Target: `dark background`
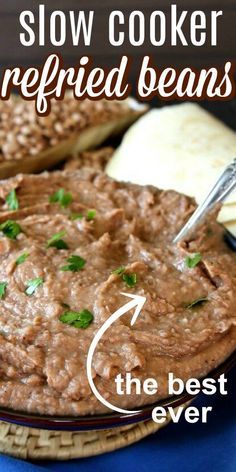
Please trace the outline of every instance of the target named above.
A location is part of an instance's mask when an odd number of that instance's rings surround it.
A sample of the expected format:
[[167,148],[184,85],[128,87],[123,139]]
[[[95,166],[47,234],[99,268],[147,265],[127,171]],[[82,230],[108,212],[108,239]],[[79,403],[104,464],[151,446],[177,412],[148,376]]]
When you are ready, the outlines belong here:
[[[10,66],[37,66],[43,63],[48,54],[54,52],[60,52],[63,56],[66,66],[75,65],[80,56],[86,54],[93,55],[95,65],[111,67],[117,65],[123,53],[132,56],[133,62],[129,79],[134,85],[137,74],[137,70],[141,63],[142,57],[147,54],[152,55],[157,67],[174,66],[180,68],[188,66],[193,66],[198,68],[210,66],[223,66],[227,60],[236,61],[236,0],[113,0],[48,0],[44,1],[30,0],[11,0],[5,1],[1,0],[0,5],[0,61],[1,69]],[[69,29],[66,44],[62,47],[54,47],[50,45],[48,39],[45,46],[38,47],[37,40],[34,46],[28,47],[22,46],[19,39],[19,34],[22,30],[19,21],[20,11],[29,10],[35,12],[36,22],[38,17],[38,7],[40,3],[45,4],[47,16],[46,21],[46,37],[48,38],[48,28],[50,13],[54,10],[61,10],[66,13],[70,10],[95,10],[93,33],[93,39],[90,47],[83,46],[73,47],[71,43]],[[150,13],[154,10],[162,10],[167,14],[167,26],[170,14],[170,5],[176,3],[180,12],[184,9],[190,12],[194,10],[203,10],[209,19],[211,10],[223,10],[223,17],[219,18],[218,37],[218,45],[214,47],[210,46],[208,41],[206,45],[199,47],[178,45],[170,48],[169,28],[167,27],[168,38],[165,45],[157,48],[151,45],[148,39],[148,21]],[[145,45],[138,47],[130,46],[127,40],[123,47],[110,47],[108,40],[108,21],[109,13],[114,9],[122,10],[127,20],[129,12],[133,10],[140,10],[144,12],[147,20],[147,39]],[[204,105],[236,129],[236,104],[235,100],[223,102],[204,102]],[[186,21],[185,31],[187,39],[189,34],[189,22]],[[34,26],[35,33],[39,30],[37,22]],[[163,105],[155,99],[153,105]],[[125,29],[127,31],[128,20]]]

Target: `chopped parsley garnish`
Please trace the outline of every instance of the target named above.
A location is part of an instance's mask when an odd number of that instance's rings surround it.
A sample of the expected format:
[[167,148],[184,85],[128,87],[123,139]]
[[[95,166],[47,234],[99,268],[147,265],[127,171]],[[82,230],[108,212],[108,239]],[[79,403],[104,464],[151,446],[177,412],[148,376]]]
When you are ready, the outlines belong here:
[[82,269],[85,265],[86,264],[86,260],[81,257],[77,255],[71,255],[67,260],[68,264],[60,268],[61,271],[68,271],[77,272]]
[[135,273],[124,273],[126,269],[126,267],[125,266],[121,266],[116,269],[112,271],[112,275],[113,274],[120,276],[121,276],[122,280],[125,282],[126,286],[130,288],[135,286],[137,282],[137,274]]
[[202,258],[200,253],[197,253],[190,255],[185,258],[185,263],[188,268],[192,268],[196,267],[201,260]]
[[30,280],[26,283],[27,287],[25,291],[26,294],[30,296],[33,295],[37,288],[41,286],[42,285],[44,281],[43,278],[39,277],[40,278],[37,278]]
[[72,311],[67,311],[62,314],[59,319],[62,322],[76,328],[86,329],[92,322],[94,318],[93,314],[88,310],[84,309],[78,312]]
[[83,219],[83,215],[78,213],[73,213],[70,215],[70,219],[73,221],[78,220],[79,218],[79,220]]
[[26,252],[22,254],[16,259],[16,262],[15,260],[16,265],[19,265],[25,262],[29,255],[29,254],[30,253]]
[[197,299],[190,303],[191,304],[186,305],[186,308],[189,309],[190,309],[198,305],[200,305],[206,302],[207,300],[208,302],[208,298],[204,297]]
[[[87,221],[91,221],[95,218],[96,214],[96,210],[92,209],[90,210],[88,210],[86,216]],[[80,213],[73,213],[70,215],[70,219],[73,221],[78,220],[82,220],[84,217],[84,215]]]
[[0,285],[0,299],[2,299],[5,295],[7,284],[7,282],[1,282]]
[[22,232],[22,228],[21,227],[16,221],[12,220],[8,220],[6,221],[0,225],[0,230],[4,235],[10,239],[16,239],[18,235]]
[[50,196],[49,201],[51,203],[59,203],[62,208],[64,208],[71,204],[73,200],[71,193],[66,193],[64,189],[62,188],[61,188],[52,195]]
[[19,203],[17,198],[15,189],[11,190],[13,191],[10,191],[6,198],[6,202],[8,206],[8,209],[12,211],[18,210],[19,206]]
[[124,274],[122,275],[122,279],[125,283],[127,287],[131,287],[130,288],[135,286],[137,282],[137,277],[136,273],[132,273],[128,274]]
[[94,219],[96,215],[96,210],[92,209],[87,211],[87,215],[86,217],[88,221],[90,221]]
[[120,267],[112,271],[112,274],[118,275],[122,275],[125,271],[125,266],[120,266]]
[[55,233],[47,242],[47,247],[54,247],[60,250],[63,249],[68,249],[68,245],[67,244],[62,238],[66,235],[66,231],[60,231],[62,232]]

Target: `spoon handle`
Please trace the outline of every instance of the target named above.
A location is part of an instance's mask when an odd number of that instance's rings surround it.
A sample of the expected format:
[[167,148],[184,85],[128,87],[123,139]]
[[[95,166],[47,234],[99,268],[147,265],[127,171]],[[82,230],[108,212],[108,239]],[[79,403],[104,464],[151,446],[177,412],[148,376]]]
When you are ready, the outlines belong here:
[[198,225],[202,220],[208,211],[210,211],[213,207],[216,204],[224,201],[229,194],[233,191],[236,186],[236,157],[233,162],[229,165],[226,168],[202,204],[198,206],[196,210],[181,230],[174,239],[172,243],[176,243],[182,239]]

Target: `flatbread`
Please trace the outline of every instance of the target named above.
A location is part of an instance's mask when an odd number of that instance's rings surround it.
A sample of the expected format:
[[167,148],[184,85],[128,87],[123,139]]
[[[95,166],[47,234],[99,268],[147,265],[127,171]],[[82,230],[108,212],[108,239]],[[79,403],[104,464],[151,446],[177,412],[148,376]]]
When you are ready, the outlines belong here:
[[228,222],[235,221],[236,219],[236,203],[234,204],[224,204],[220,212],[218,219],[221,222]]
[[236,238],[236,219],[235,221],[225,222],[224,225]]
[[[198,204],[203,200],[223,170],[236,157],[236,133],[197,104],[185,103],[151,110],[143,117],[138,120],[127,132],[124,137],[121,145],[115,153],[106,168],[107,174],[118,180],[129,181],[140,184],[150,184],[165,189],[172,189],[196,198]],[[229,196],[227,202],[234,205],[224,209],[223,221],[230,219],[236,220],[236,191]]]

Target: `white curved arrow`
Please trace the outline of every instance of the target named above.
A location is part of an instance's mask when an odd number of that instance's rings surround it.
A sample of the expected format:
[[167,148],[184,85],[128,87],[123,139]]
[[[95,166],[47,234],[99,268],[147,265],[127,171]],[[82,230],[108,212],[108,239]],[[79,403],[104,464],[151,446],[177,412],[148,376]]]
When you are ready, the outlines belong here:
[[109,402],[100,394],[95,385],[92,376],[92,362],[94,353],[98,343],[103,335],[112,324],[119,318],[130,310],[136,308],[131,320],[131,327],[135,323],[143,307],[147,297],[125,293],[120,293],[123,295],[133,299],[127,303],[114,312],[105,322],[98,331],[95,336],[90,346],[87,357],[87,375],[90,387],[97,399],[105,406],[114,411],[124,414],[131,414],[138,413],[140,410],[127,410],[117,407],[113,405]]

